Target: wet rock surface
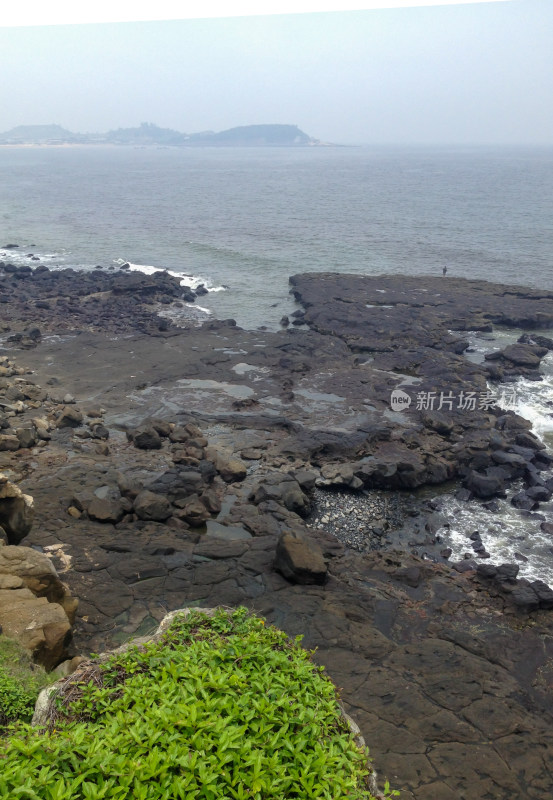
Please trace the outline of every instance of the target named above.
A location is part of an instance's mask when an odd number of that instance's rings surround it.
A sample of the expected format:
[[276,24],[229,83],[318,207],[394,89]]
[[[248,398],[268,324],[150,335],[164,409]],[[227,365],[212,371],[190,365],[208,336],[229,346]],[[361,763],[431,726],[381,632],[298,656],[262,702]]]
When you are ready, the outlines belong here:
[[34,348],[41,341],[44,330],[58,333],[69,330],[86,330],[124,332],[133,329],[159,336],[173,327],[171,321],[156,314],[156,305],[182,301],[191,302],[197,297],[190,289],[180,286],[180,281],[162,270],[149,276],[139,272],[94,270],[89,272],[71,269],[49,270],[44,264],[34,269],[26,266],[18,267],[7,262],[0,262],[0,299],[3,323],[10,326],[12,342],[24,348]]
[[[43,550],[79,603],[74,629],[74,653],[99,652],[151,631],[168,611],[187,605],[246,605],[315,648],[360,725],[380,775],[402,790],[403,798],[544,798],[553,789],[552,691],[553,642],[549,587],[518,579],[515,565],[491,565],[476,558],[452,565],[437,534],[441,513],[413,489],[464,480],[466,497],[481,496],[486,503],[517,479],[530,499],[549,461],[525,420],[493,407],[448,408],[449,393],[485,394],[489,368],[463,359],[463,337],[448,330],[489,329],[490,324],[539,326],[553,323],[553,295],[475,282],[425,279],[406,287],[404,279],[297,275],[292,284],[306,311],[299,319],[313,329],[292,327],[277,333],[241,330],[230,321],[216,321],[163,336],[137,333],[133,323],[113,337],[87,330],[51,338],[44,323],[26,317],[44,328],[40,343],[32,348],[4,339],[10,376],[4,375],[4,436],[22,427],[34,432],[26,447],[0,451],[0,464],[35,502],[35,525],[19,547]],[[398,387],[412,398],[408,410],[391,406],[391,392]],[[83,414],[76,427],[57,425],[65,407]],[[434,407],[417,407],[417,392],[435,395]],[[125,298],[126,294],[113,289],[108,304]]]

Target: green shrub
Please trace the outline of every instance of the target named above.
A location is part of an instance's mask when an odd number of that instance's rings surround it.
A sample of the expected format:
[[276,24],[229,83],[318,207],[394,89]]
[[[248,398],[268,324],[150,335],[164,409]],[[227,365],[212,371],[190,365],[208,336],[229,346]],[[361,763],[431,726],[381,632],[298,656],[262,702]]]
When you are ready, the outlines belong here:
[[367,781],[370,772],[366,754],[357,747],[338,707],[335,687],[298,644],[241,608],[231,613],[220,611],[213,618],[196,612],[176,619],[161,641],[114,656],[96,669],[87,684],[73,685],[53,717],[51,729],[41,735],[24,724],[12,730],[5,753],[0,756],[0,795],[43,800],[95,800],[99,798],[146,800],[281,800],[285,798],[370,798]]
[[19,720],[28,722],[32,717],[37,696],[41,689],[51,681],[41,667],[33,664],[28,654],[16,641],[0,634],[0,736],[8,724]]

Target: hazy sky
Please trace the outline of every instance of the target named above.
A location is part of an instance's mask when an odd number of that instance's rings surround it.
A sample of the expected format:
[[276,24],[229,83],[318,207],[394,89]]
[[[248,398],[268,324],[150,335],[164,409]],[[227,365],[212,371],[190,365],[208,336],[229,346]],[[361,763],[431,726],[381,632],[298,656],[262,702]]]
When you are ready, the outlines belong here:
[[513,0],[446,6],[234,18],[0,28],[0,132],[19,124],[58,123],[74,131],[89,132],[136,125],[146,120],[186,132],[217,130],[252,123],[294,123],[316,138],[339,143],[519,143],[553,144],[553,0]]

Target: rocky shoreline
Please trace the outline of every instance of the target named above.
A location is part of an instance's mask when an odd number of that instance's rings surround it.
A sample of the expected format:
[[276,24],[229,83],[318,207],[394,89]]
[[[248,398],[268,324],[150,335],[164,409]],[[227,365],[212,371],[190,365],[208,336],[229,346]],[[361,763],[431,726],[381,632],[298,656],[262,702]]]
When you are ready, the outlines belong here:
[[[462,496],[492,503],[513,481],[524,479],[523,511],[549,502],[553,488],[549,475],[553,461],[523,419],[489,401],[489,382],[524,376],[539,380],[539,363],[553,343],[537,331],[553,326],[553,293],[458,279],[302,275],[291,278],[292,290],[304,309],[280,332],[241,330],[231,319],[178,328],[159,311],[193,301],[169,274],[31,269],[0,265],[0,301],[3,354],[0,470],[35,501],[35,521],[30,533],[8,533],[9,548],[30,546],[48,557],[78,604],[68,656],[103,650],[152,631],[167,612],[183,606],[248,605],[291,635],[301,634],[339,686],[371,749],[378,773],[402,790],[402,798],[542,798],[552,789],[553,593],[543,584],[517,579],[517,565],[493,565],[479,556],[452,565],[438,537],[439,512],[417,489],[451,483]],[[525,339],[479,366],[465,359],[466,331],[490,331],[495,324],[529,329]],[[392,392],[412,402],[393,405]]]

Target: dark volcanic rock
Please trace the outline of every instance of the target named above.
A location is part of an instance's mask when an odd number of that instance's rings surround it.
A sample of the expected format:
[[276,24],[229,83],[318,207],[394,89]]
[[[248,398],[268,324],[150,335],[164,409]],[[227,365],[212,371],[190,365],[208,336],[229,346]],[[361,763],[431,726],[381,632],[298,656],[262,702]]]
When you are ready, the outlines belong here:
[[465,482],[467,488],[478,498],[490,498],[504,493],[504,480],[500,477],[485,475],[472,470]]
[[162,445],[162,439],[156,430],[151,426],[147,426],[132,432],[131,437],[134,444],[138,449],[149,450],[160,449]]
[[533,510],[538,507],[538,502],[530,496],[528,494],[526,491],[521,491],[514,495],[511,499],[511,504],[516,508],[524,510],[529,511]]
[[500,351],[502,358],[509,361],[518,366],[535,368],[539,366],[541,359],[547,353],[547,349],[525,344],[515,344],[507,347],[502,351]]
[[546,486],[541,486],[537,485],[529,488],[525,491],[526,496],[536,501],[541,502],[546,502],[551,499],[552,493]]
[[[72,328],[119,332],[130,328],[154,335],[165,332],[171,335],[172,324],[170,320],[158,316],[153,309],[157,303],[166,305],[175,301],[193,302],[196,296],[189,288],[180,286],[180,281],[162,270],[149,276],[136,271],[124,270],[105,271],[100,269],[89,272],[68,269],[52,271],[42,265],[33,270],[28,266],[15,267],[4,263],[0,268],[1,288],[8,293],[4,317],[19,322],[32,323],[32,327],[17,333],[22,347],[34,347],[41,339],[41,330],[66,330]],[[29,304],[29,294],[35,302]]]
[[250,497],[253,502],[257,505],[264,502],[273,501],[289,510],[304,516],[309,512],[309,503],[308,499],[302,490],[299,484],[292,476],[281,473],[272,473],[256,486]]
[[553,607],[553,590],[543,581],[536,580],[529,584],[538,597],[540,608],[551,610]]
[[538,596],[531,586],[519,586],[512,591],[510,596],[513,603],[522,613],[529,613],[536,610],[540,607],[540,602]]

